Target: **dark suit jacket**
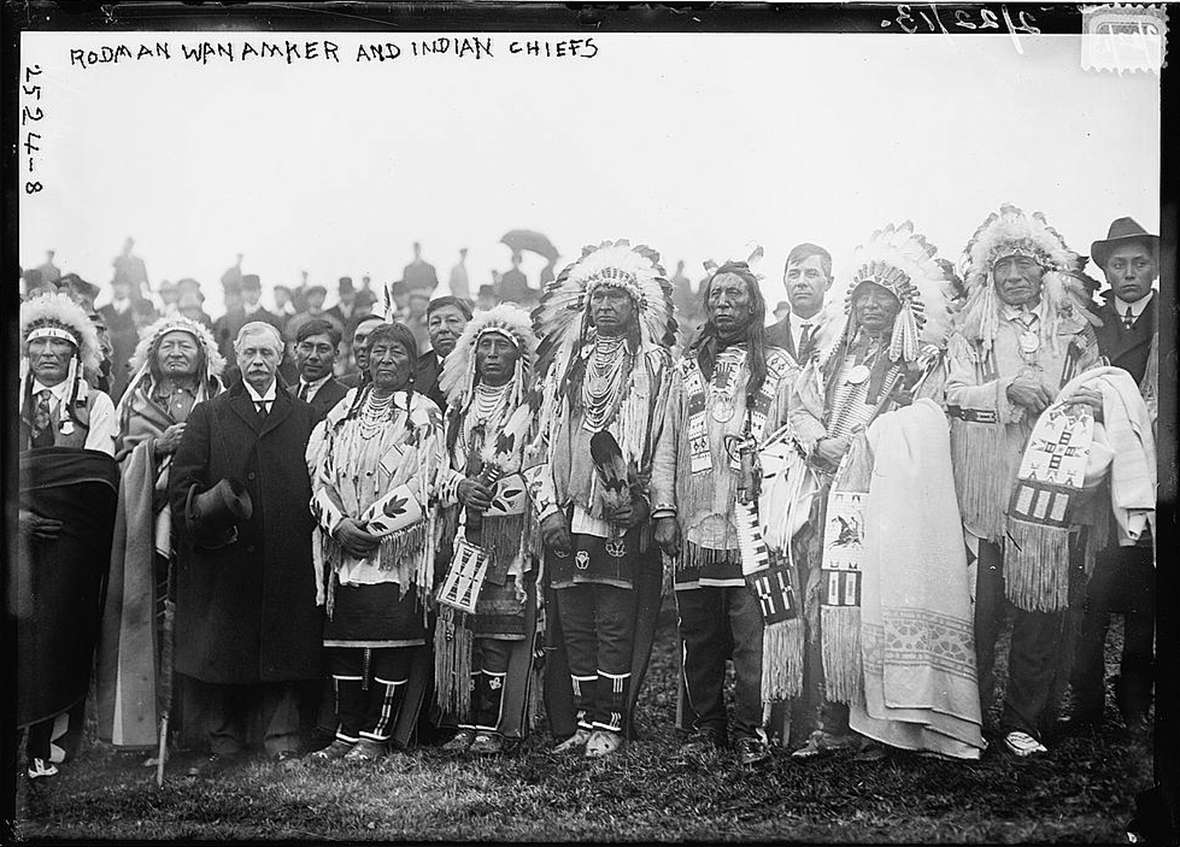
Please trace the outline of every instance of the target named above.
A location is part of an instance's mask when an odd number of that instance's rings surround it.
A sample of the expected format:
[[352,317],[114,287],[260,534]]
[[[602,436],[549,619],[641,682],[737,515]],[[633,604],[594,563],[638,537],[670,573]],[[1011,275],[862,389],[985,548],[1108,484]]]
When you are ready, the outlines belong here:
[[[329,378],[318,390],[309,402],[312,408],[316,422],[322,420],[331,409],[347,394],[348,388],[334,378]],[[293,391],[298,392],[298,381],[296,383]]]
[[[800,360],[799,352],[796,348],[796,340],[790,330],[790,316],[788,316],[767,328],[765,339],[767,345],[783,348],[796,362]],[[813,328],[811,339],[807,351],[801,351],[806,354],[814,350],[814,341],[819,328]]]
[[[193,408],[171,469],[169,497],[180,542],[178,547],[176,632],[185,634],[176,640],[176,671],[207,682],[243,684],[318,679],[321,673],[322,615],[315,602],[316,593],[311,544],[314,520],[308,507],[312,493],[304,453],[314,421],[312,408],[279,385],[270,413],[262,420],[240,381],[229,390]],[[185,508],[189,487],[204,491],[223,478],[237,479],[245,485],[253,504],[252,518],[239,524],[236,542],[214,551],[195,548],[187,531]]]
[[446,409],[446,401],[439,386],[439,379],[441,372],[437,354],[432,350],[419,356],[417,364],[414,387],[416,391],[425,395],[435,402],[441,411]]
[[1124,328],[1122,318],[1116,311],[1113,295],[1108,293],[1106,302],[1095,309],[1095,313],[1103,320],[1103,326],[1096,329],[1100,353],[1108,359],[1111,365],[1127,370],[1138,384],[1142,382],[1147,364],[1152,341],[1157,331],[1158,305],[1158,293],[1151,295],[1151,300],[1139,318],[1129,330]]

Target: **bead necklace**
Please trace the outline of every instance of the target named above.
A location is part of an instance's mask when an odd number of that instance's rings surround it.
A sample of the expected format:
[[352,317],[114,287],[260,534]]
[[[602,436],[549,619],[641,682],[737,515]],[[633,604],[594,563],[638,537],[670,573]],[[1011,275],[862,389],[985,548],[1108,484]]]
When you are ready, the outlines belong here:
[[358,420],[359,435],[364,440],[371,440],[392,418],[392,411],[394,407],[394,393],[378,398],[374,393],[370,392],[361,410]]
[[510,382],[500,386],[488,386],[481,383],[476,385],[473,400],[461,430],[462,440],[461,451],[466,456],[471,446],[471,435],[474,430],[482,428],[485,432],[494,425],[502,421],[511,395],[512,384]]
[[598,432],[605,428],[617,411],[626,393],[629,371],[629,354],[623,336],[599,336],[596,340],[590,357],[582,387],[582,398],[584,413],[584,427],[591,432]]

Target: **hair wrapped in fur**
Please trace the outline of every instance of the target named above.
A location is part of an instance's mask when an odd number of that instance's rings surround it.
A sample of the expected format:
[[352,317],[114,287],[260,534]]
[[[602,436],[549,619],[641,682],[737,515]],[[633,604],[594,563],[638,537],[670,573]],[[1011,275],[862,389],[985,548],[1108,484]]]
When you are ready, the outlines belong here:
[[[76,350],[76,355],[86,375],[98,375],[102,354],[96,328],[86,312],[67,295],[59,293],[47,293],[31,298],[20,305],[20,335],[23,347],[30,333],[41,327],[54,327],[68,332],[73,338]],[[28,351],[22,349],[22,354]]]
[[990,349],[998,323],[1000,302],[995,292],[993,270],[997,261],[1008,256],[1022,256],[1034,259],[1043,270],[1041,298],[1048,303],[1047,320],[1041,322],[1042,341],[1056,344],[1058,319],[1077,317],[1094,323],[1097,319],[1088,311],[1098,284],[1083,273],[1086,259],[1070,249],[1041,212],[1027,213],[1011,204],[1004,204],[999,211],[991,213],[977,229],[965,247],[961,267],[968,298],[955,327],[968,340],[982,342],[985,348]]
[[544,288],[538,305],[532,313],[534,332],[539,341],[536,364],[536,372],[543,375],[564,348],[570,355],[563,357],[573,366],[583,361],[581,355],[571,355],[594,336],[589,307],[590,296],[597,287],[604,285],[621,288],[628,292],[635,304],[637,327],[632,339],[632,346],[651,344],[670,348],[675,342],[676,324],[671,283],[667,280],[657,252],[643,245],[632,246],[627,239],[584,247],[580,258],[568,266]]
[[519,351],[512,382],[511,407],[517,408],[531,392],[537,348],[537,340],[532,328],[531,317],[527,311],[512,303],[502,303],[487,311],[476,312],[468,323],[451,353],[445,358],[439,382],[440,387],[450,406],[463,410],[469,405],[476,382],[476,349],[481,338],[488,333],[499,333],[509,338]]
[[[751,264],[763,255],[759,246],[746,262],[728,261],[718,267],[711,261],[704,264],[710,275],[701,286],[700,297],[707,307],[710,290],[716,279],[725,275],[736,275],[746,283],[749,294],[750,321],[747,327],[747,357],[749,372],[746,389],[746,401],[748,406],[754,403],[767,374],[765,326],[766,303],[759,284],[760,277],[751,268]],[[711,379],[718,352],[719,340],[714,322],[709,318],[701,328],[700,334],[685,354],[695,356],[702,373],[706,379]]]

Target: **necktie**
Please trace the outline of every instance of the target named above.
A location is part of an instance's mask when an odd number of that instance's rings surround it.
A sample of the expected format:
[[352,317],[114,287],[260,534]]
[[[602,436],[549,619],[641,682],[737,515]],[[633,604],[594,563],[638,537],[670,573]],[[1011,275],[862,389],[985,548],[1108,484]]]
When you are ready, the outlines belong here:
[[306,402],[308,398],[310,387],[310,383],[306,382],[302,382],[298,395],[299,399]]
[[32,446],[37,447],[53,446],[54,440],[51,425],[51,408],[50,403],[52,396],[52,391],[45,389],[38,393],[38,398],[34,413]]
[[806,357],[811,339],[812,327],[811,323],[804,323],[801,327],[800,336],[796,345],[797,359],[802,360]]
[[262,400],[257,400],[259,401],[255,401],[256,410],[260,418],[265,418],[267,414],[266,402]]
[[1127,306],[1123,320],[1124,328],[1128,330],[1132,328],[1135,322],[1135,318],[1133,314],[1131,306]]

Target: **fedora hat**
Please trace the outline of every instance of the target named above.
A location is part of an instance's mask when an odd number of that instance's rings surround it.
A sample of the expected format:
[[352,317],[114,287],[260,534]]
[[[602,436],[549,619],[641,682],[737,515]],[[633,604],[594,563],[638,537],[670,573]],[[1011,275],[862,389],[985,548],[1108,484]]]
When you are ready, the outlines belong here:
[[1107,239],[1093,242],[1090,251],[1092,259],[1100,268],[1104,267],[1111,252],[1119,246],[1135,241],[1145,242],[1154,251],[1158,251],[1159,236],[1147,233],[1136,221],[1129,217],[1122,217],[1113,221],[1109,227]]
[[237,540],[237,524],[252,517],[252,500],[244,484],[237,480],[223,478],[212,487],[198,494],[196,485],[191,486],[187,496],[185,513],[186,527],[196,547],[207,550],[215,550],[228,546]]

